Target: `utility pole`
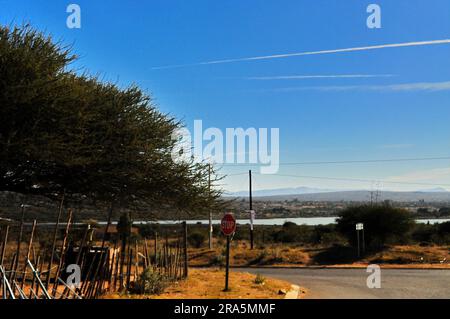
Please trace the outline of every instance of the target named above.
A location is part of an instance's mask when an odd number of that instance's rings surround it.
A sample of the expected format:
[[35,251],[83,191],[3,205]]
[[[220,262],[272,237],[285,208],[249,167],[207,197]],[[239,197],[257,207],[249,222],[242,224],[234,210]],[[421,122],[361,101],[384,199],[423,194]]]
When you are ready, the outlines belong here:
[[[250,218],[252,218],[252,212],[253,208],[252,203],[252,172],[253,171],[249,170],[249,200],[250,216],[251,214]],[[250,245],[252,251],[254,247],[253,231],[253,228],[251,224],[250,233]]]
[[[212,239],[213,234],[212,217],[212,212],[211,207],[209,207],[209,249],[212,250],[213,248],[213,242],[212,244],[213,238]],[[211,164],[208,164],[208,195],[210,198],[211,190]],[[210,203],[208,204],[210,205]]]

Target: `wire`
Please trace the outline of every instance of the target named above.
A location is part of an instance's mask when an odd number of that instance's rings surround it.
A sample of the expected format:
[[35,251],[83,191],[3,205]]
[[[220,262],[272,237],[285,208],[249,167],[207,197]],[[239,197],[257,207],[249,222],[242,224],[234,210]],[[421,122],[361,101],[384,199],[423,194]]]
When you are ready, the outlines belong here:
[[[450,156],[444,156],[442,157],[425,157],[409,158],[387,159],[352,160],[340,161],[319,161],[301,162],[279,163],[280,166],[309,165],[336,164],[346,164],[369,163],[398,162],[426,161],[443,160],[450,160]],[[376,181],[388,184],[409,185],[436,186],[443,186],[450,187],[450,184],[421,183],[411,182],[399,182],[374,179],[348,178],[326,177],[300,175],[278,174],[266,174],[272,176],[277,176],[299,178],[304,178],[328,180],[363,182],[368,182],[370,183]],[[246,163],[242,164],[221,164],[224,166],[257,166],[263,164],[255,164]],[[224,177],[247,175],[249,172],[241,172],[243,173],[227,174]],[[262,174],[253,171],[253,174]]]
[[226,177],[233,176],[234,176],[248,175],[248,172],[244,172],[246,173],[242,173],[230,174],[226,174]]
[[[277,174],[264,174],[266,176],[278,176],[298,178],[304,178],[317,179],[330,180],[345,181],[368,182],[370,183],[375,181],[388,184],[414,185],[431,186],[445,186],[450,187],[450,184],[443,184],[425,183],[405,182],[401,182],[389,181],[377,179],[371,179],[349,178],[328,177],[324,177],[301,175],[278,174]],[[264,175],[262,174],[257,172],[252,173],[255,174]]]
[[[354,160],[336,161],[315,161],[297,162],[293,162],[279,163],[278,165],[282,166],[297,165],[311,165],[334,164],[345,164],[368,163],[372,163],[395,162],[401,162],[424,161],[447,160],[450,160],[450,156],[443,157],[434,157],[412,158],[385,159]],[[265,164],[257,163],[238,163],[234,164],[230,163],[224,163],[220,166],[259,166]]]

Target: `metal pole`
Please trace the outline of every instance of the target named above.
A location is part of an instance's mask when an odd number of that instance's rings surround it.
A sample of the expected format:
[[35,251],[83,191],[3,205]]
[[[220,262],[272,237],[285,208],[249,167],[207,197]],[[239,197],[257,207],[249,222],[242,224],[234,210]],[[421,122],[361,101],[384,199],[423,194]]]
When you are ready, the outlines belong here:
[[365,253],[365,242],[364,227],[362,230],[362,251],[364,255]]
[[355,231],[357,232],[357,245],[358,255],[358,259],[360,256],[360,241],[359,230]]
[[229,269],[230,243],[230,236],[227,236],[226,253],[226,266],[225,283],[225,287],[224,291],[229,291]]
[[[209,209],[209,249],[212,250],[213,248],[213,235],[212,216],[212,212],[210,207]],[[210,198],[211,186],[211,164],[208,164],[208,195]]]
[[[249,198],[250,214],[253,209],[252,202],[252,172],[253,171],[249,170]],[[252,251],[254,247],[253,231],[253,227],[251,227],[250,230],[250,247]]]

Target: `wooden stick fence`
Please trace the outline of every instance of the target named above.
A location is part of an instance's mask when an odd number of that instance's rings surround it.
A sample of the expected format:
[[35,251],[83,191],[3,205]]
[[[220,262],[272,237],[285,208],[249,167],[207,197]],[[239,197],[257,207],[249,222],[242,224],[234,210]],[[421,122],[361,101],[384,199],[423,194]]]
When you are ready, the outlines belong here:
[[[75,247],[74,241],[68,242],[73,230],[73,212],[69,208],[67,220],[62,238],[58,238],[58,226],[61,222],[63,200],[62,200],[56,223],[50,250],[35,247],[39,241],[38,224],[35,219],[32,223],[27,245],[23,245],[25,252],[21,249],[25,226],[29,228],[24,222],[24,205],[22,209],[22,217],[18,227],[17,240],[15,252],[8,254],[8,244],[11,245],[11,225],[0,226],[0,299],[92,299],[101,297],[104,293],[125,292],[123,291],[137,292],[137,287],[143,287],[147,273],[156,273],[163,281],[172,282],[180,280],[187,276],[187,227],[184,223],[175,236],[161,236],[157,233],[151,238],[121,240],[117,239],[111,242],[107,239],[113,211],[112,206],[108,214],[108,222],[102,237],[100,246],[96,246],[94,238],[94,229],[90,225],[86,225]],[[79,265],[81,282],[74,283],[68,281],[67,266],[72,264]]]

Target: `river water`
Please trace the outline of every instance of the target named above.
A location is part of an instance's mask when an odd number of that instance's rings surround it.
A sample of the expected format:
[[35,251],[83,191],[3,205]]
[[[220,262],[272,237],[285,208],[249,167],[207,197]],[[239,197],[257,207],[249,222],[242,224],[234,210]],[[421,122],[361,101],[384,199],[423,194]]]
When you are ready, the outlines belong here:
[[[286,222],[292,222],[298,225],[309,225],[313,226],[318,225],[322,225],[335,224],[338,217],[312,217],[310,218],[281,218],[261,219],[257,219],[254,221],[254,225],[282,225]],[[135,221],[134,224],[157,223],[164,225],[176,224],[182,221],[166,220],[161,221]],[[421,223],[440,224],[438,223],[450,222],[450,219],[419,219],[415,221]],[[205,220],[188,220],[187,223],[190,224],[208,224],[208,220],[204,219]],[[248,219],[237,219],[237,223],[243,225],[251,223]],[[220,224],[220,220],[212,220],[213,224]]]
[[[257,219],[254,221],[254,225],[280,226],[287,222],[291,222],[300,225],[308,225],[310,226],[336,224],[337,217],[312,217],[310,218],[281,218],[261,219]],[[150,224],[173,225],[179,224],[183,220],[159,220],[157,221],[135,221],[132,223],[136,225],[143,224]],[[450,219],[417,219],[416,222],[426,224],[426,223],[435,224],[440,224],[446,222],[450,222]],[[187,224],[193,225],[196,224],[203,224],[208,225],[208,219],[198,219],[196,220],[187,220]],[[247,219],[237,219],[237,224],[244,225],[251,222]],[[54,223],[39,223],[40,226],[50,226],[54,225]],[[220,224],[220,220],[215,219],[211,222],[215,225]],[[99,221],[98,224],[101,225],[105,225],[108,223],[105,221]],[[65,223],[61,223],[59,227],[65,227]],[[113,220],[112,224],[117,224],[117,222]],[[85,223],[73,223],[81,225]]]

